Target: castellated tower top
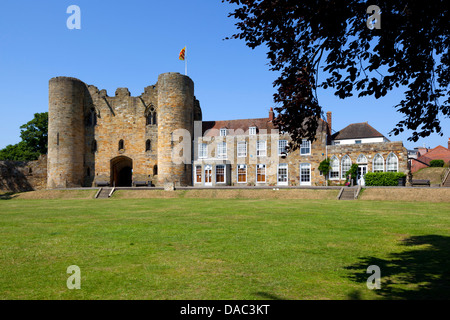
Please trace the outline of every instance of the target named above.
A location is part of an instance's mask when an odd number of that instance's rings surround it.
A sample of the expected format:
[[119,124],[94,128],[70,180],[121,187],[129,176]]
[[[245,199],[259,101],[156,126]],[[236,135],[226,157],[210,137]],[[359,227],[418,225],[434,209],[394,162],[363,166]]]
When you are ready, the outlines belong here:
[[[158,75],[158,81],[156,84],[148,86],[144,88],[144,92],[139,96],[132,96],[128,88],[124,87],[120,87],[116,89],[115,94],[116,97],[140,97],[147,94],[152,94],[155,89],[156,91],[159,83],[165,81],[172,81],[176,79],[184,81],[184,84],[189,86],[194,85],[193,81],[189,76],[183,75],[178,72],[169,72]],[[49,82],[52,83],[52,82],[56,83],[69,82],[85,85],[91,95],[97,95],[105,97],[109,97],[106,89],[99,89],[94,85],[90,85],[75,77],[58,76],[50,79]]]

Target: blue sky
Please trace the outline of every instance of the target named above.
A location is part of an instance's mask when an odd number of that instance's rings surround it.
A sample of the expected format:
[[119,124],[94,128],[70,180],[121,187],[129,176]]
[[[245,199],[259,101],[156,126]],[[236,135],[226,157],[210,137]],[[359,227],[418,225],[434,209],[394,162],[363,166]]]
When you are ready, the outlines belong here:
[[[184,63],[178,59],[179,51],[187,45],[188,73],[195,83],[195,94],[201,105],[204,120],[220,120],[267,117],[269,108],[274,106],[273,97],[275,91],[272,84],[278,75],[269,71],[265,48],[249,49],[242,40],[222,40],[235,32],[234,19],[226,17],[235,7],[219,0],[167,0],[163,1],[145,0],[116,1],[52,0],[26,1],[17,0],[0,2],[0,109],[0,148],[20,141],[20,126],[33,118],[33,113],[48,111],[48,80],[56,76],[71,76],[108,91],[109,96],[113,96],[117,87],[127,87],[134,96],[140,95],[145,87],[156,83],[158,74],[168,72],[184,72]],[[319,91],[319,100],[325,111],[333,111],[333,129],[338,130],[351,123],[366,121],[393,141],[403,141],[406,147],[447,145],[450,134],[449,118],[441,120],[444,136],[434,135],[414,143],[407,141],[410,132],[391,137],[387,135],[403,117],[392,107],[402,99],[403,91],[391,91],[385,98],[350,98],[343,100],[336,97],[329,91]],[[81,30],[69,30],[65,23],[70,16],[66,11],[70,5],[78,5],[81,10]]]

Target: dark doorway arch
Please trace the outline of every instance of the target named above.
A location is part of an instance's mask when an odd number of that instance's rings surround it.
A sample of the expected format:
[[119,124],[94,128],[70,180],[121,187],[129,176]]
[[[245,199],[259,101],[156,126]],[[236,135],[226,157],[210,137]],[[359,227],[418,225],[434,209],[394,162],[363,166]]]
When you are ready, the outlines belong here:
[[111,185],[118,187],[132,187],[132,182],[133,160],[125,156],[119,156],[111,160]]

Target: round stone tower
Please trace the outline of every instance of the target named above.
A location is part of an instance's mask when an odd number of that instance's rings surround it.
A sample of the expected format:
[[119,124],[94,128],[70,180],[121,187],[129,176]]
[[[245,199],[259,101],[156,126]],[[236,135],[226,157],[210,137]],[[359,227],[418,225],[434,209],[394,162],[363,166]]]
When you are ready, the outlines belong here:
[[83,82],[75,78],[63,77],[56,77],[49,80],[49,109],[48,142],[47,185],[50,189],[54,188],[81,187],[84,176],[84,146],[85,140],[83,103],[86,86]]
[[[194,83],[189,77],[176,73],[165,73],[158,76],[158,151],[158,184],[173,183],[181,185],[192,185],[192,167],[191,156],[194,122],[193,118],[194,114]],[[184,162],[181,158],[189,157]],[[183,140],[181,145],[180,143],[181,138]]]

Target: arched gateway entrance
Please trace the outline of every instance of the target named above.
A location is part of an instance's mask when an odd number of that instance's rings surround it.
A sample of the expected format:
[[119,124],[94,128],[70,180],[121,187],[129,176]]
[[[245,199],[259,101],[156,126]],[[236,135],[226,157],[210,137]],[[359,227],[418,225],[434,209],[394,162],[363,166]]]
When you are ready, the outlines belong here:
[[111,160],[111,185],[117,187],[132,187],[132,177],[133,159],[123,156],[119,156]]

